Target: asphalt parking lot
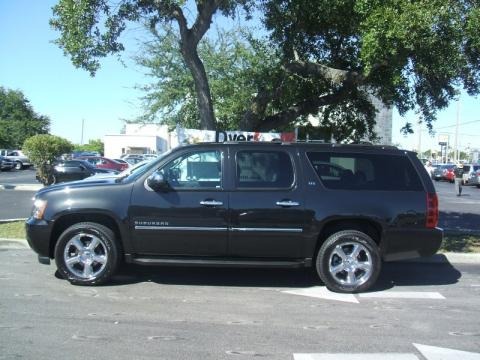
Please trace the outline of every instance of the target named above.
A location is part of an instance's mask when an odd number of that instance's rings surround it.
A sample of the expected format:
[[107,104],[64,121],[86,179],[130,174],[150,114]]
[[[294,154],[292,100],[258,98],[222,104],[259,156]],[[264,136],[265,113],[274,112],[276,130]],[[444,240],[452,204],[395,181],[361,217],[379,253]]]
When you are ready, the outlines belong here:
[[10,247],[0,251],[0,359],[84,359],[89,356],[98,359],[247,359],[251,358],[313,360],[396,359],[459,360],[480,358],[480,326],[478,321],[480,290],[480,268],[479,264],[423,263],[390,263],[385,265],[377,286],[372,292],[354,295],[331,294],[308,270],[284,270],[129,267],[118,274],[110,284],[99,287],[77,287],[55,277],[55,266],[40,265],[32,251]]

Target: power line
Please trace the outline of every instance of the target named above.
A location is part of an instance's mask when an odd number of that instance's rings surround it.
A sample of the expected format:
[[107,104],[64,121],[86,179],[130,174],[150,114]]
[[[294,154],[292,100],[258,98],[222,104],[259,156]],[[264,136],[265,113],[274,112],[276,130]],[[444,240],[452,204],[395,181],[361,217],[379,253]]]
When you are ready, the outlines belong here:
[[[472,121],[471,121],[463,123],[459,123],[458,125],[466,125],[473,123],[480,122],[480,120],[474,120]],[[453,127],[456,127],[457,125],[458,124],[453,124],[455,125],[450,125],[436,128],[436,130],[441,129]]]

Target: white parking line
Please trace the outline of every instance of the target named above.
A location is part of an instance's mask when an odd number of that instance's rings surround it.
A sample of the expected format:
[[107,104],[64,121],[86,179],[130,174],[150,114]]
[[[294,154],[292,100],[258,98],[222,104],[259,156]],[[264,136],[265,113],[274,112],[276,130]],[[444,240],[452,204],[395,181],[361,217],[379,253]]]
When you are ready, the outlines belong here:
[[444,348],[437,347],[418,344],[413,343],[417,349],[426,359],[431,360],[480,360],[480,353],[475,353]]
[[355,296],[351,294],[345,294],[337,293],[329,291],[326,287],[318,286],[319,287],[314,287],[303,289],[299,289],[284,291],[281,292],[285,293],[311,297],[329,300],[332,300],[353,303],[359,303]]
[[298,354],[293,354],[294,360],[419,360],[418,357],[413,354],[403,353],[383,353],[361,354],[349,354],[345,353],[333,354],[328,353],[322,354],[314,354],[300,353]]
[[388,298],[409,299],[426,299],[443,300],[446,298],[437,292],[411,292],[389,291],[382,291],[380,292],[376,292],[360,294],[358,296],[362,298]]

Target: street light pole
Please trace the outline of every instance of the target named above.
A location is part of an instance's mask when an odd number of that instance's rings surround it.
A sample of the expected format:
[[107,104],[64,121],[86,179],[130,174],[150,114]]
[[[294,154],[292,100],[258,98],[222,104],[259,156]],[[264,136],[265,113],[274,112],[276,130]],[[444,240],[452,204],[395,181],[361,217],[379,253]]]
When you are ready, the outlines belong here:
[[458,162],[459,160],[458,140],[459,125],[460,111],[460,100],[458,100],[457,103],[457,112],[456,121],[455,140],[455,162]]
[[422,151],[421,147],[422,147],[421,141],[422,133],[422,119],[420,118],[418,122],[418,154],[421,159],[422,157]]

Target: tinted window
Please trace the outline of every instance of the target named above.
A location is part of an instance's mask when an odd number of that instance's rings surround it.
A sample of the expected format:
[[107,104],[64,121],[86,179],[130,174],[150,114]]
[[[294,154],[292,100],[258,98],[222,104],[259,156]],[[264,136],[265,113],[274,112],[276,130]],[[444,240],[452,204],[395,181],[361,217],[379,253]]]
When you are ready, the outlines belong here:
[[290,157],[287,153],[280,151],[239,151],[236,156],[236,186],[242,188],[291,188],[294,178],[293,166]]
[[164,176],[170,185],[175,189],[217,188],[221,188],[222,160],[222,156],[220,151],[204,151],[185,154],[168,163],[160,171]]
[[359,190],[409,191],[422,191],[423,187],[419,178],[413,166],[406,156],[392,156],[372,154],[363,154],[319,152],[308,152],[307,155],[312,165],[325,187],[332,189]]

